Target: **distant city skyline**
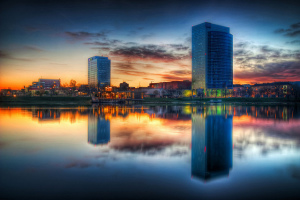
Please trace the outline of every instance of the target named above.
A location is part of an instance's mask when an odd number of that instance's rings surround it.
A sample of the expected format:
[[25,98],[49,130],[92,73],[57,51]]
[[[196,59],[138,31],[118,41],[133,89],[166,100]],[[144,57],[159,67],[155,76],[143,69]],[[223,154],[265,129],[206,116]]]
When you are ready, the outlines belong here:
[[300,26],[299,1],[286,1],[282,2],[270,1],[178,1],[142,2],[133,0],[125,1],[86,1],[82,2],[62,1],[1,1],[0,6],[1,11],[0,18],[1,27],[0,34],[0,89],[6,88],[19,89],[26,87],[39,78],[61,79],[61,86],[73,79],[79,84],[88,84],[88,67],[87,58],[94,56],[107,56],[111,61],[111,84],[117,86],[125,80],[131,87],[148,86],[151,81],[156,82],[191,80],[191,30],[193,25],[208,22],[228,26],[234,36],[233,45],[233,84],[248,84],[279,81],[300,81]]

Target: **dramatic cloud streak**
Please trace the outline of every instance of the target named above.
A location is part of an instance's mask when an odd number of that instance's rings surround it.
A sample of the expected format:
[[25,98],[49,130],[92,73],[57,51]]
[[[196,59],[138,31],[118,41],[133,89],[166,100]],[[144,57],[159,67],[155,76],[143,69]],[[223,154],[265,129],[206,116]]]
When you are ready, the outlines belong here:
[[106,38],[108,33],[111,32],[106,30],[101,32],[95,33],[83,31],[77,32],[71,32],[67,31],[66,30],[65,35],[73,40],[82,40],[92,38]]
[[18,61],[22,61],[29,62],[34,61],[34,59],[26,58],[21,58],[13,56],[10,54],[0,50],[0,59],[9,59]]
[[300,34],[300,22],[293,24],[290,25],[290,28],[286,29],[282,28],[277,29],[274,31],[275,33],[284,34],[285,36],[292,37],[299,36]]

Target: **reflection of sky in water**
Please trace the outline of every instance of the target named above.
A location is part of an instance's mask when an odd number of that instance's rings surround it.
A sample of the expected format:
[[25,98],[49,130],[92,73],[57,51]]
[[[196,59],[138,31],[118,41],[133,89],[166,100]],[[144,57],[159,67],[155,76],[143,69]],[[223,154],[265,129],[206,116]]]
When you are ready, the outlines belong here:
[[[136,198],[170,197],[187,198],[209,197],[220,198],[228,197],[237,198],[246,194],[247,198],[268,197],[272,195],[279,198],[296,197],[300,195],[298,187],[300,179],[300,159],[299,152],[300,136],[299,132],[300,124],[299,108],[283,106],[204,106],[192,107],[188,106],[122,107],[107,106],[98,108],[58,109],[0,109],[0,198],[19,198],[23,197],[38,198],[74,197],[79,198],[85,198],[90,196]],[[227,172],[210,180],[193,177],[193,162],[192,155],[196,146],[207,156],[206,164],[201,165],[207,167],[206,173],[219,172]],[[206,136],[206,143],[200,144],[202,140],[193,139],[192,132],[196,126],[198,136]],[[230,126],[232,130],[232,145],[230,137]],[[96,138],[95,142],[87,142],[92,138]],[[200,152],[195,150],[196,154]]]

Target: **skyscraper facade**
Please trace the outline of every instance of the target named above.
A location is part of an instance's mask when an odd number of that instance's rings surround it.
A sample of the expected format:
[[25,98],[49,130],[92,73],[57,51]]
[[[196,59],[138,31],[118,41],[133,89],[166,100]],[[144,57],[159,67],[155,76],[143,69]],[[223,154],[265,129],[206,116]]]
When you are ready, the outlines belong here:
[[209,90],[226,89],[232,89],[233,85],[233,38],[230,32],[230,28],[205,22],[201,24],[193,26],[192,29],[192,89],[196,90],[199,89]]
[[88,59],[88,84],[90,88],[101,88],[106,86],[110,86],[111,78],[111,62],[107,57],[95,56]]

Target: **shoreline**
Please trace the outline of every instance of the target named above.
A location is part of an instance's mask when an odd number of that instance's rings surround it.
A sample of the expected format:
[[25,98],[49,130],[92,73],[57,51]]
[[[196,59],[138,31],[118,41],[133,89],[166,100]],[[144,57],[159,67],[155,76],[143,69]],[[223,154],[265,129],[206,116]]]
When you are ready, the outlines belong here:
[[[299,104],[300,101],[291,100],[283,98],[202,98],[175,98],[145,98],[139,103],[120,104],[116,103],[92,103],[90,97],[36,97],[10,97],[2,96],[0,99],[0,107],[7,107],[30,106],[42,106],[59,107],[64,106],[73,107],[82,106],[105,105],[122,105],[126,106],[130,105],[150,105],[148,106],[157,105],[203,105],[203,104],[207,105],[230,104],[239,105],[243,104],[250,105],[292,105]],[[221,102],[210,102],[210,100],[221,100]]]

